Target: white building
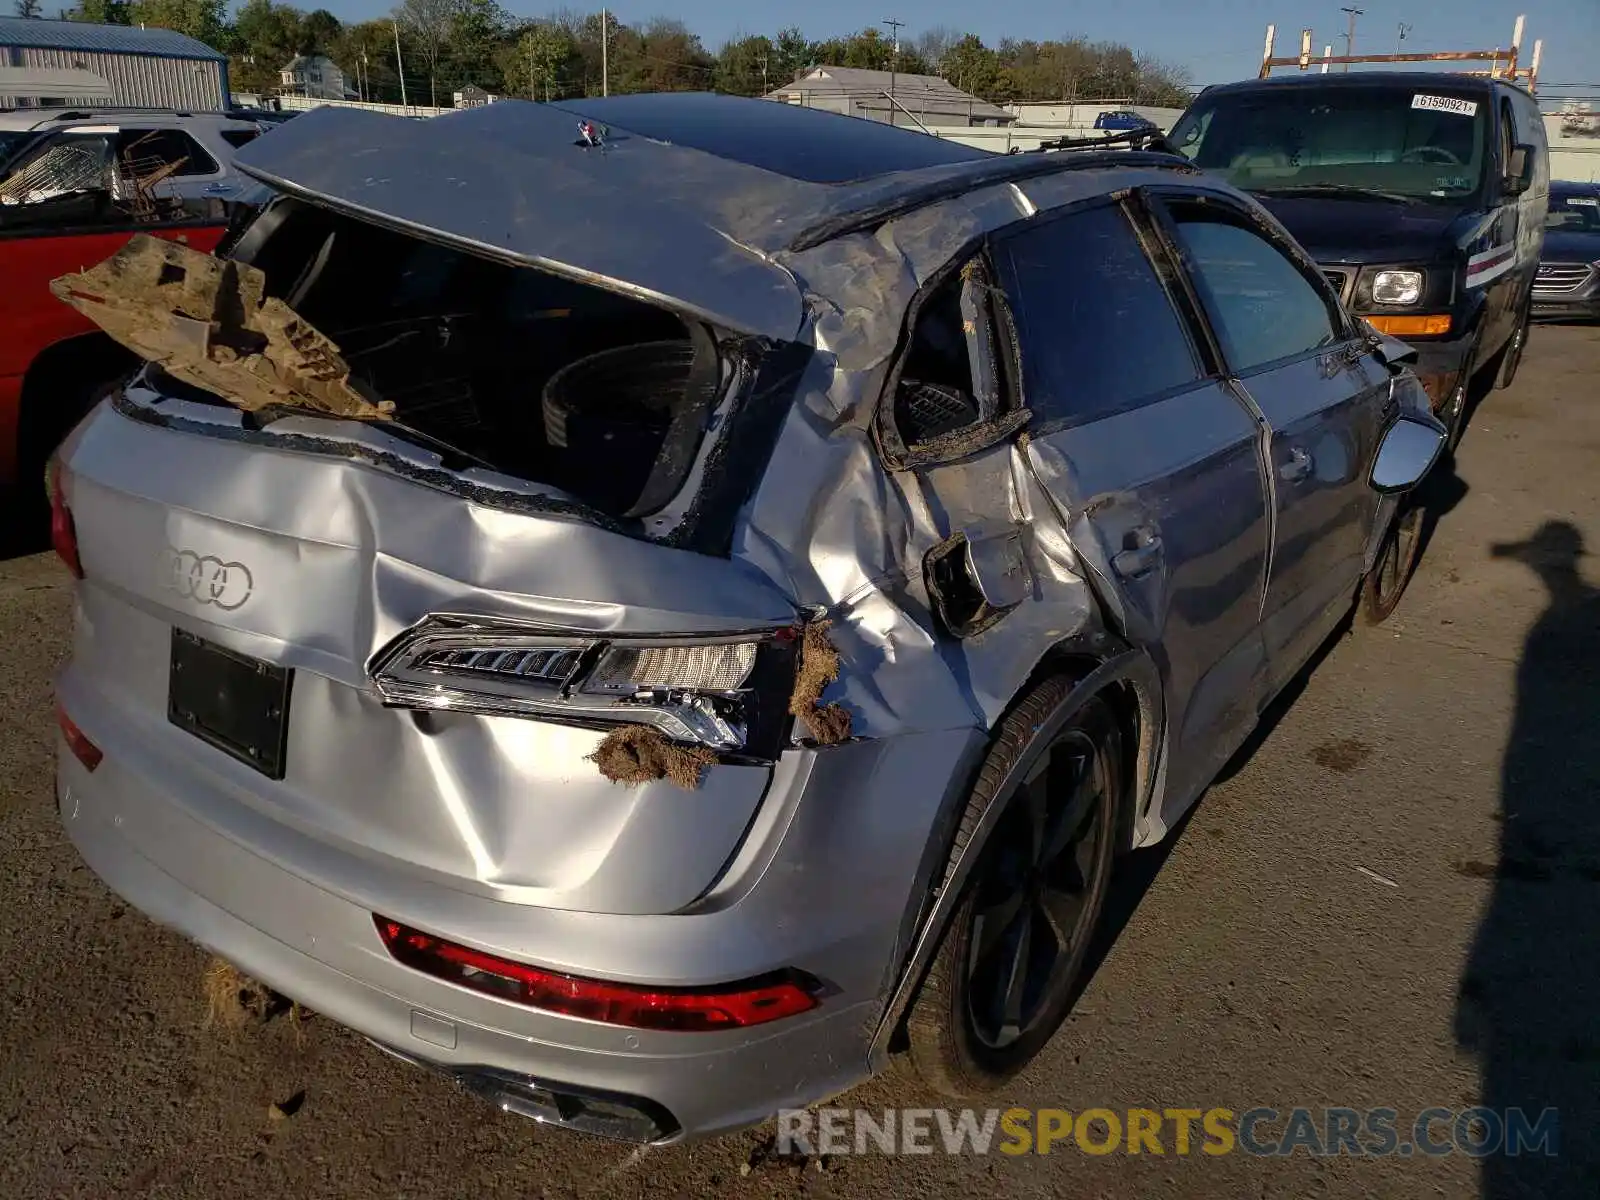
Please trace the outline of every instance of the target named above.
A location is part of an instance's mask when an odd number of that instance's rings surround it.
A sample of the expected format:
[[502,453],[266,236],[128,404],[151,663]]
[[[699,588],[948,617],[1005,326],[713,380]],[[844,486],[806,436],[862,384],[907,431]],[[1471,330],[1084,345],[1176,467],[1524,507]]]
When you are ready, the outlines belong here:
[[216,111],[228,106],[227,57],[207,45],[171,30],[0,16],[0,108],[75,105],[151,106]]
[[1004,127],[1016,119],[1011,112],[962,91],[940,77],[844,67],[822,66],[813,68],[792,83],[769,92],[767,99],[911,127]]
[[344,73],[329,57],[319,54],[297,56],[280,70],[280,83],[283,93],[317,99],[342,100],[356,97],[356,91],[348,85]]

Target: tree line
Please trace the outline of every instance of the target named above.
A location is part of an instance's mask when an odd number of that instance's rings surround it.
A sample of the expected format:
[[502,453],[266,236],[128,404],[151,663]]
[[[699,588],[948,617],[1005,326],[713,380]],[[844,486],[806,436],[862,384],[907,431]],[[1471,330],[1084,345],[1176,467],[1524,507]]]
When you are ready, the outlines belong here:
[[[1002,39],[993,48],[974,34],[938,27],[898,44],[873,27],[847,36],[811,41],[797,28],[730,39],[713,54],[682,21],[658,17],[633,26],[606,15],[565,10],[534,19],[515,19],[494,0],[403,0],[391,17],[346,25],[324,9],[308,11],[277,0],[246,0],[230,22],[225,0],[81,0],[60,14],[64,19],[169,28],[188,34],[228,54],[232,87],[241,92],[270,93],[279,86],[279,71],[298,54],[323,54],[334,60],[361,98],[392,103],[402,100],[396,38],[409,102],[449,105],[452,93],[471,84],[493,94],[545,100],[612,92],[711,90],[755,97],[790,82],[812,65],[834,65],[942,76],[957,88],[993,102],[1127,97],[1142,104],[1182,106],[1188,101],[1185,73],[1118,44],[1072,39],[1043,41]],[[14,0],[19,14],[37,17],[41,0]]]

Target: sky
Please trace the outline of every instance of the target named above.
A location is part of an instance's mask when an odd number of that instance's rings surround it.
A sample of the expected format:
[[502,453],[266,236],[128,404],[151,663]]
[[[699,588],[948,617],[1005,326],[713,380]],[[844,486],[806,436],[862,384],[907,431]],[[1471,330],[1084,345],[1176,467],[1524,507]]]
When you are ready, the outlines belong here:
[[[616,0],[615,14],[626,24],[658,16],[675,17],[690,27],[713,52],[728,38],[798,25],[812,40],[859,30],[863,25],[897,18],[905,23],[901,36],[912,39],[920,30],[943,25],[976,33],[992,46],[1003,37],[1042,39],[1071,36],[1121,43],[1188,69],[1192,83],[1208,85],[1256,75],[1267,24],[1277,24],[1276,56],[1298,55],[1301,29],[1312,28],[1314,54],[1330,43],[1341,54],[1348,19],[1336,0],[1118,0],[1114,3],[1060,5],[1037,0],[918,0],[914,3],[877,0],[877,11],[854,0]],[[1544,40],[1540,79],[1553,84],[1594,84],[1600,91],[1600,0],[1450,0],[1448,5],[1422,0],[1345,0],[1365,11],[1357,18],[1355,53],[1394,53],[1401,22],[1411,26],[1403,47],[1408,51],[1508,48],[1518,12],[1527,14],[1523,64],[1535,38]],[[354,22],[386,14],[396,0],[319,0],[340,19]],[[562,7],[583,8],[588,0],[501,0],[515,17],[534,17]],[[305,8],[317,7],[318,0],[297,0]]]

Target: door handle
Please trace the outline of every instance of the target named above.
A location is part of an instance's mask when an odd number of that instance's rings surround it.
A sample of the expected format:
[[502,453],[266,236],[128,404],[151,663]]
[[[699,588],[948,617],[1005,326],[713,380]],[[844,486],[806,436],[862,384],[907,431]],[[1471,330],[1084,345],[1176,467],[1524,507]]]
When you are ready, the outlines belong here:
[[1314,468],[1314,461],[1311,455],[1301,447],[1291,445],[1288,449],[1288,461],[1279,468],[1280,478],[1287,482],[1298,482],[1310,476]]
[[1140,545],[1121,551],[1112,558],[1111,565],[1118,575],[1126,579],[1136,578],[1149,572],[1158,562],[1163,552],[1163,547],[1160,537],[1147,531],[1142,535],[1145,539]]

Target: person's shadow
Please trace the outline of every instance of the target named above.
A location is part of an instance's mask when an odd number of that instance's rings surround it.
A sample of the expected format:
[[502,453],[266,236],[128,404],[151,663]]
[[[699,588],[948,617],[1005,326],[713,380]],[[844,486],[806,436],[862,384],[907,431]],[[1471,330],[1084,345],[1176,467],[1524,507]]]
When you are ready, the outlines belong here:
[[[1568,522],[1550,521],[1525,543],[1495,545],[1493,555],[1517,560],[1536,572],[1547,589],[1547,607],[1529,633],[1517,666],[1515,719],[1503,760],[1498,861],[1461,863],[1455,869],[1471,876],[1494,878],[1493,893],[1460,983],[1456,1012],[1456,1041],[1481,1061],[1481,1105],[1496,1112],[1478,1136],[1513,1135],[1519,1126],[1533,1131],[1517,1155],[1510,1144],[1482,1159],[1482,1194],[1485,1200],[1600,1196],[1600,927],[1595,906],[1600,900],[1600,591],[1582,580],[1579,563],[1584,551],[1581,533]],[[1554,1129],[1557,1137],[1540,1149],[1538,1134]],[[1559,1114],[1541,1129],[1539,1120],[1551,1108]]]

